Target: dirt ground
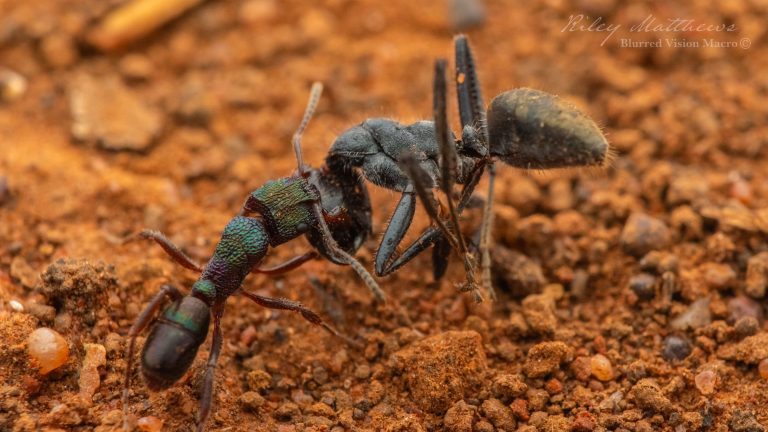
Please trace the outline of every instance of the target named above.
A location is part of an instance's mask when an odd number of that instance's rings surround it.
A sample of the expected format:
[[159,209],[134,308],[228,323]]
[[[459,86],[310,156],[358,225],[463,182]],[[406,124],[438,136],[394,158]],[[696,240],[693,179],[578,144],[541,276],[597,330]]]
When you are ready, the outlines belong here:
[[[364,347],[351,347],[291,313],[263,309],[240,298],[230,298],[223,323],[225,339],[208,430],[328,431],[764,431],[768,423],[768,337],[764,321],[768,280],[768,102],[767,3],[762,0],[621,3],[615,0],[488,1],[485,25],[469,30],[486,98],[515,87],[534,87],[560,95],[590,114],[602,126],[617,155],[608,169],[527,172],[500,165],[494,233],[494,276],[500,299],[478,305],[455,288],[465,277],[455,256],[444,280],[432,283],[429,253],[380,282],[391,302],[378,306],[351,269],[316,260],[282,277],[250,276],[244,285],[257,293],[302,301]],[[160,229],[197,261],[207,261],[225,225],[252,189],[295,169],[290,139],[302,113],[311,81],[320,80],[327,87],[304,141],[304,160],[318,167],[335,136],[368,117],[385,116],[408,122],[431,117],[432,60],[452,55],[452,30],[446,2],[351,0],[237,0],[204,2],[122,50],[103,49],[96,29],[122,0],[1,0],[0,9],[0,339],[0,431],[120,431],[126,333],[139,312],[163,283],[188,289],[198,275],[175,264],[156,245],[121,240],[143,228]],[[192,431],[208,346],[203,345],[190,372],[169,390],[153,394],[136,374],[129,407],[140,430]],[[71,354],[63,366],[43,376],[27,354],[27,337],[37,327],[52,327],[66,339]],[[374,206],[374,234],[356,255],[370,270],[377,241],[398,196],[370,185]],[[301,238],[271,250],[266,263],[276,263],[309,249]],[[673,18],[734,29],[668,27]],[[661,43],[662,47],[622,47],[622,39]],[[464,220],[468,233],[479,226],[477,213]],[[590,15],[581,28],[567,25],[578,14]],[[638,27],[650,16],[666,28]],[[594,21],[621,26],[611,36]],[[421,214],[409,238],[428,223]],[[707,38],[736,46],[704,46]]]

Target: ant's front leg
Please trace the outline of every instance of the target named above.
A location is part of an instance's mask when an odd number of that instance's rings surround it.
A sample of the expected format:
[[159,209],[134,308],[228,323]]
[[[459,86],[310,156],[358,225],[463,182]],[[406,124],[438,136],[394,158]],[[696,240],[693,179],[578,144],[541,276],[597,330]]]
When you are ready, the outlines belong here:
[[382,277],[392,273],[427,249],[430,245],[435,244],[433,252],[433,273],[435,280],[439,280],[445,273],[451,248],[450,244],[446,238],[442,236],[439,229],[431,227],[426,229],[415,242],[408,246],[404,252],[398,254],[397,250],[413,220],[417,200],[412,185],[409,185],[403,193],[391,217],[383,235],[375,257],[375,271],[377,276]]
[[124,429],[127,430],[128,399],[130,384],[130,378],[132,373],[133,359],[136,338],[152,321],[163,300],[167,297],[174,301],[180,300],[182,296],[178,289],[170,285],[163,285],[161,289],[152,299],[141,313],[129,331],[128,335],[129,343],[126,358],[127,365],[122,398],[124,417]]
[[392,273],[413,259],[435,243],[438,239],[442,237],[442,233],[438,227],[429,227],[423,231],[421,235],[400,254],[393,253],[389,264],[384,267],[383,270],[379,276],[385,276]]
[[375,258],[375,271],[377,276],[384,276],[394,271],[390,266],[392,260],[397,258],[397,250],[413,220],[416,204],[416,197],[411,185],[403,193],[388,223],[377,251]]

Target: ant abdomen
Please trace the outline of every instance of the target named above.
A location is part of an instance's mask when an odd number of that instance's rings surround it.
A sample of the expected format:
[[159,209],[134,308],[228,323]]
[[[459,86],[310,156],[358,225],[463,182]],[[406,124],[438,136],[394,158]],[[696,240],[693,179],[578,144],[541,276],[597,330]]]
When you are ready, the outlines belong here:
[[526,88],[520,88],[505,92],[495,97],[488,108],[487,121],[490,149],[491,154],[511,166],[530,169],[544,169],[580,166],[603,165],[607,160],[609,153],[609,145],[599,128],[588,116],[558,97],[542,91]]
[[180,379],[188,369],[194,359],[200,345],[205,341],[208,331],[210,316],[210,308],[201,300],[194,297],[188,296],[169,305],[158,319],[148,336],[141,355],[141,370],[148,387],[155,391],[165,389]]

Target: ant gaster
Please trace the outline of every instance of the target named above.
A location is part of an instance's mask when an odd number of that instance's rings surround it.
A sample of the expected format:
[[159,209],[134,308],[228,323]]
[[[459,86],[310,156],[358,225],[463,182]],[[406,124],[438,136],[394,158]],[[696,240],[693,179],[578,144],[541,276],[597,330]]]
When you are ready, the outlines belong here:
[[[337,171],[358,171],[373,184],[403,193],[385,230],[375,258],[375,273],[379,276],[390,274],[433,245],[433,273],[437,280],[444,274],[451,249],[456,250],[464,262],[467,280],[463,290],[472,291],[477,301],[482,300],[474,274],[477,260],[459,231],[458,217],[467,205],[485,170],[489,172],[489,183],[480,231],[479,249],[482,282],[495,298],[490,279],[490,228],[492,224],[495,164],[499,160],[514,167],[529,169],[546,169],[579,166],[604,165],[611,156],[608,143],[598,127],[589,117],[555,96],[538,90],[523,88],[508,91],[494,97],[486,113],[472,52],[465,35],[455,37],[456,85],[462,137],[458,140],[449,129],[446,108],[446,60],[438,60],[435,65],[434,86],[434,121],[419,121],[410,125],[403,125],[394,120],[383,118],[368,119],[342,133],[333,143],[325,163]],[[414,217],[417,195],[434,223],[401,252],[397,251]],[[441,189],[447,200],[448,218],[443,218],[437,210],[436,199],[432,191],[435,187]],[[463,185],[455,203],[454,184]]]
[[[201,273],[188,295],[184,296],[174,286],[166,285],[155,295],[130,329],[123,403],[126,412],[136,338],[142,330],[151,325],[141,356],[141,371],[149,388],[153,390],[166,389],[180,379],[190,367],[200,346],[206,339],[210,322],[213,317],[213,339],[204,377],[197,420],[197,430],[202,432],[211,409],[215,367],[222,348],[222,334],[220,324],[226,301],[232,294],[240,294],[264,307],[299,312],[307,321],[321,326],[336,336],[342,337],[314,312],[291,300],[261,296],[243,289],[241,285],[248,273],[281,274],[321,255],[336,263],[351,265],[378,299],[384,300],[383,293],[369,273],[350,254],[358,249],[370,232],[370,203],[366,189],[358,177],[342,177],[327,167],[312,170],[303,164],[301,154],[301,136],[316,107],[322,88],[319,83],[315,83],[302,121],[292,140],[298,164],[297,174],[267,183],[250,194],[240,213],[227,224],[212,257],[203,269],[158,231],[142,231],[141,236],[155,241],[180,265]],[[318,250],[303,254],[272,268],[258,268],[268,249],[307,233],[309,241]],[[156,314],[167,296],[172,301],[156,319]]]

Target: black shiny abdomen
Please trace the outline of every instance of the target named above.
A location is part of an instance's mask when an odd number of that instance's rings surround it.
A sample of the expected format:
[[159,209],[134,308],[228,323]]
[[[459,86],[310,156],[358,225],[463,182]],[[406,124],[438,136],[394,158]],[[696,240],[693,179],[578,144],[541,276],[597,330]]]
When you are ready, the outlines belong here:
[[488,109],[487,118],[488,131],[491,154],[499,158],[508,165],[528,169],[544,169],[580,166],[601,165],[605,163],[608,152],[608,143],[597,125],[588,116],[558,97],[535,89],[521,88],[502,93],[493,99]]
[[148,387],[155,391],[165,389],[180,379],[189,368],[196,355],[198,348],[206,340],[210,318],[210,310],[204,302],[194,297],[184,297],[183,299],[168,306],[150,332],[142,351],[141,360],[141,370]]
[[[365,241],[371,232],[371,205],[368,193],[362,179],[350,167],[347,172],[338,172],[324,167],[311,170],[308,180],[318,191],[321,198],[321,204],[326,215],[326,222],[335,240],[343,250],[351,254],[355,253]],[[344,265],[348,263],[335,259],[325,246],[320,233],[315,227],[311,227],[307,234],[309,241],[324,257],[337,264]]]

